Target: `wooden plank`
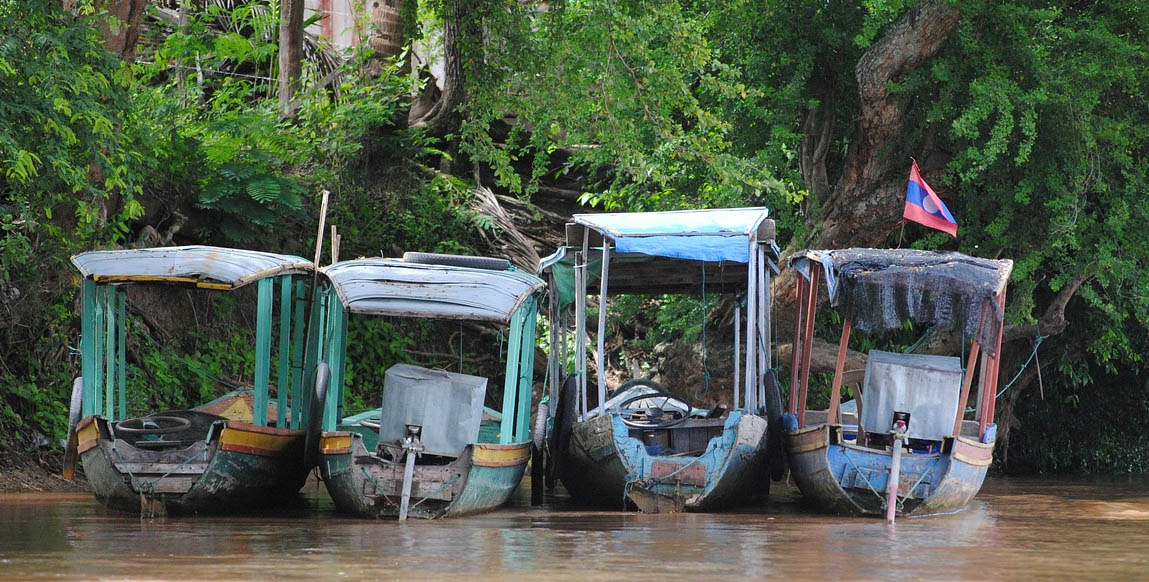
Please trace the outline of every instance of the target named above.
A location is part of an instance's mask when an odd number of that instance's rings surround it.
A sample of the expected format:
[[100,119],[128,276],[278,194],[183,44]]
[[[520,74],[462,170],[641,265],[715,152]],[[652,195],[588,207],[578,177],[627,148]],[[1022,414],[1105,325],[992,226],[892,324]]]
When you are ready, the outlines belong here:
[[277,373],[277,391],[276,426],[284,428],[290,425],[287,415],[287,409],[290,380],[290,335],[292,319],[291,315],[292,303],[292,280],[291,275],[279,276],[280,286],[279,321],[280,326],[277,347],[278,368]]
[[125,474],[129,473],[141,480],[150,480],[165,474],[178,475],[200,475],[205,471],[208,463],[204,461],[199,462],[179,463],[157,463],[135,462],[115,463],[116,469]]
[[136,479],[132,485],[135,490],[140,492],[141,488],[146,488],[153,493],[186,493],[193,487],[200,477],[198,474],[193,476],[171,476],[162,478],[157,481],[153,479],[145,478]]
[[651,465],[650,477],[659,479],[666,483],[680,482],[687,485],[705,486],[707,482],[705,465],[698,463],[689,466],[663,461],[653,461]]

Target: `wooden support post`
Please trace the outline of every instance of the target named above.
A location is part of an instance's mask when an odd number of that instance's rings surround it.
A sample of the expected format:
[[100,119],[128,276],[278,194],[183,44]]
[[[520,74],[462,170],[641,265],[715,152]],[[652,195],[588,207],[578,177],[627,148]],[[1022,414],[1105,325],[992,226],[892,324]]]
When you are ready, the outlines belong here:
[[126,293],[124,289],[116,288],[115,297],[116,301],[117,321],[116,379],[117,387],[118,419],[127,419],[126,386],[126,330],[127,326],[126,313]]
[[82,307],[82,327],[80,347],[81,353],[83,391],[81,412],[81,416],[85,417],[96,413],[96,372],[97,364],[95,359],[97,338],[96,325],[96,303],[97,287],[94,281],[85,277],[81,285]]
[[274,282],[274,278],[265,278],[258,281],[257,315],[255,357],[253,412],[253,424],[260,426],[267,426],[268,421],[267,414],[270,368],[271,331]]
[[744,378],[745,382],[744,393],[744,406],[749,411],[754,410],[756,403],[757,388],[756,383],[757,376],[755,372],[757,361],[756,351],[757,347],[757,331],[756,327],[758,322],[757,313],[758,304],[757,291],[757,280],[755,266],[757,255],[753,250],[753,242],[751,240],[747,266],[747,291],[746,350]]
[[278,362],[277,377],[277,387],[276,426],[280,428],[288,427],[287,409],[290,381],[290,352],[292,313],[292,275],[283,275],[278,278],[280,283],[279,322],[279,334],[277,346],[277,358]]
[[759,295],[761,299],[760,312],[760,318],[761,326],[759,335],[762,344],[759,348],[760,405],[764,407],[768,404],[765,400],[765,377],[770,371],[773,366],[773,361],[771,353],[771,348],[773,340],[771,329],[772,320],[771,305],[771,275],[769,266],[766,259],[765,246],[759,243],[758,248],[758,267],[760,275],[760,287]]
[[852,323],[851,319],[846,319],[843,325],[843,327],[836,364],[835,374],[832,384],[828,414],[826,424],[833,425],[837,423],[837,416],[840,399],[840,393],[843,377],[849,339],[851,331]]
[[[967,360],[966,371],[959,398],[959,405],[955,421],[953,433],[955,437],[961,435],[961,426],[963,421],[973,377],[979,353],[980,345],[975,339],[972,343],[970,353]],[[984,368],[981,375],[985,375]]]
[[499,440],[500,444],[509,444],[514,442],[516,416],[515,403],[520,373],[519,362],[522,354],[521,335],[525,312],[524,306],[515,311],[507,328],[509,338],[505,365],[504,386],[502,405],[502,416],[500,424]]
[[115,416],[115,369],[116,355],[115,346],[116,332],[115,303],[115,286],[105,284],[103,293],[104,333],[103,367],[104,371],[104,416],[110,420],[117,420]]
[[300,280],[294,283],[295,294],[293,315],[291,349],[291,367],[292,367],[290,408],[291,412],[291,418],[289,424],[291,428],[298,429],[302,426],[302,419],[304,412],[303,400],[304,356],[304,319],[306,303],[306,289],[304,281]]
[[523,336],[518,374],[518,398],[516,402],[516,429],[515,442],[524,442],[530,440],[530,424],[532,385],[535,350],[535,337],[537,322],[537,297],[531,296],[525,304],[526,313],[522,325],[521,332]]
[[740,372],[740,341],[741,309],[737,299],[735,297],[734,320],[734,360],[733,365],[734,369],[733,406],[735,410],[739,408]]
[[[980,349],[980,344],[976,338],[980,336],[981,332],[986,320],[988,306],[983,306],[966,365],[965,374],[959,398],[959,405],[955,421],[953,433],[955,437],[961,435],[961,427],[963,420],[976,365]],[[985,375],[984,367],[981,374]]]
[[1004,311],[1007,287],[1003,286],[1002,290],[996,301],[1003,315],[997,331],[995,340],[996,346],[995,352],[991,357],[992,364],[989,375],[989,388],[987,395],[985,410],[979,421],[979,438],[984,440],[987,424],[994,422],[999,369],[1000,369],[1002,339],[1004,326]]
[[811,262],[811,279],[807,291],[807,298],[804,306],[806,311],[803,321],[802,342],[802,348],[800,398],[801,405],[797,413],[799,427],[805,426],[804,421],[806,404],[808,396],[808,388],[814,319],[816,314],[817,300],[817,294],[820,281],[819,267]]
[[795,307],[796,305],[795,321],[792,344],[791,357],[790,406],[790,413],[796,415],[800,407],[804,407],[805,403],[800,401],[800,375],[802,346],[801,335],[804,328],[803,321],[805,313],[806,288],[808,281],[799,273],[797,277]]

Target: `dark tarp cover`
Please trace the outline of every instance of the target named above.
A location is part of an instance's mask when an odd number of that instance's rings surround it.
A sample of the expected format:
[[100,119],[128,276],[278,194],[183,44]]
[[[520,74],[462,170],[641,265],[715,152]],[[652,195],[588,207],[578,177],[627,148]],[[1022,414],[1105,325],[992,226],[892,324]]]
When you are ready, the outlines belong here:
[[[991,354],[996,351],[995,338],[1004,313],[995,300],[1004,289],[1012,268],[1012,261],[977,258],[954,252],[942,252],[907,249],[842,249],[838,250],[808,250],[797,253],[790,259],[790,265],[809,280],[813,262],[822,265],[831,303],[860,331],[868,333],[900,328],[907,319],[921,324],[962,333],[977,340],[984,351]],[[979,332],[983,306],[989,317]]]

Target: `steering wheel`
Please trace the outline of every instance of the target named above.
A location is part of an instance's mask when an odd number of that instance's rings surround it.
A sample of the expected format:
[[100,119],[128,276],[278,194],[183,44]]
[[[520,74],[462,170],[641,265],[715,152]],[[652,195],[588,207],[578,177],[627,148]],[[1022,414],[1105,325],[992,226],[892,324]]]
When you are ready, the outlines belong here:
[[[671,427],[681,423],[689,418],[692,408],[689,403],[685,403],[687,408],[680,418],[668,418],[667,412],[662,408],[673,396],[663,387],[657,383],[650,381],[643,381],[641,384],[652,389],[653,393],[649,392],[633,396],[620,403],[617,407],[620,412],[620,417],[625,426],[640,429],[662,429]],[[662,405],[643,409],[631,409],[627,407],[632,403],[646,399],[663,397]],[[640,411],[645,411],[645,420],[637,421],[631,417]]]
[[116,424],[116,430],[131,434],[147,435],[152,434],[166,434],[176,432],[188,428],[191,424],[191,420],[174,416],[157,415],[123,420]]

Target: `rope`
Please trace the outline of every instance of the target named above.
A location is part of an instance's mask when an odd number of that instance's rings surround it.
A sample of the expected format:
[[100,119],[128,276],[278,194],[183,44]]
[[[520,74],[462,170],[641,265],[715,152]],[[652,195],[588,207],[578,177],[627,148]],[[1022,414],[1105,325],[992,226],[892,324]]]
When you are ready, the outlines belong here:
[[862,477],[867,487],[881,500],[883,509],[887,507],[887,500],[873,487],[868,478],[854,462],[850,456],[846,452],[844,448],[842,451],[844,457],[850,462],[851,466],[855,469],[856,473]]
[[370,482],[375,490],[376,493],[382,496],[388,505],[394,505],[394,502],[383,492],[381,487],[363,467],[359,467],[362,473]]
[[[902,352],[907,354],[912,353],[931,335],[933,331],[935,326],[931,326],[925,331],[919,339],[910,346]],[[964,350],[964,344],[963,347]]]
[[995,399],[1000,397],[1011,388],[1013,384],[1017,381],[1025,370],[1036,356],[1039,347],[1046,337],[1039,333],[1035,338],[1033,351],[1030,356],[1020,368],[1015,375],[1003,389],[995,395]]
[[460,475],[456,474],[456,475],[436,489],[427,495],[423,497],[417,502],[409,507],[408,511],[416,507],[428,499],[437,494],[447,487],[454,483],[458,479]]

